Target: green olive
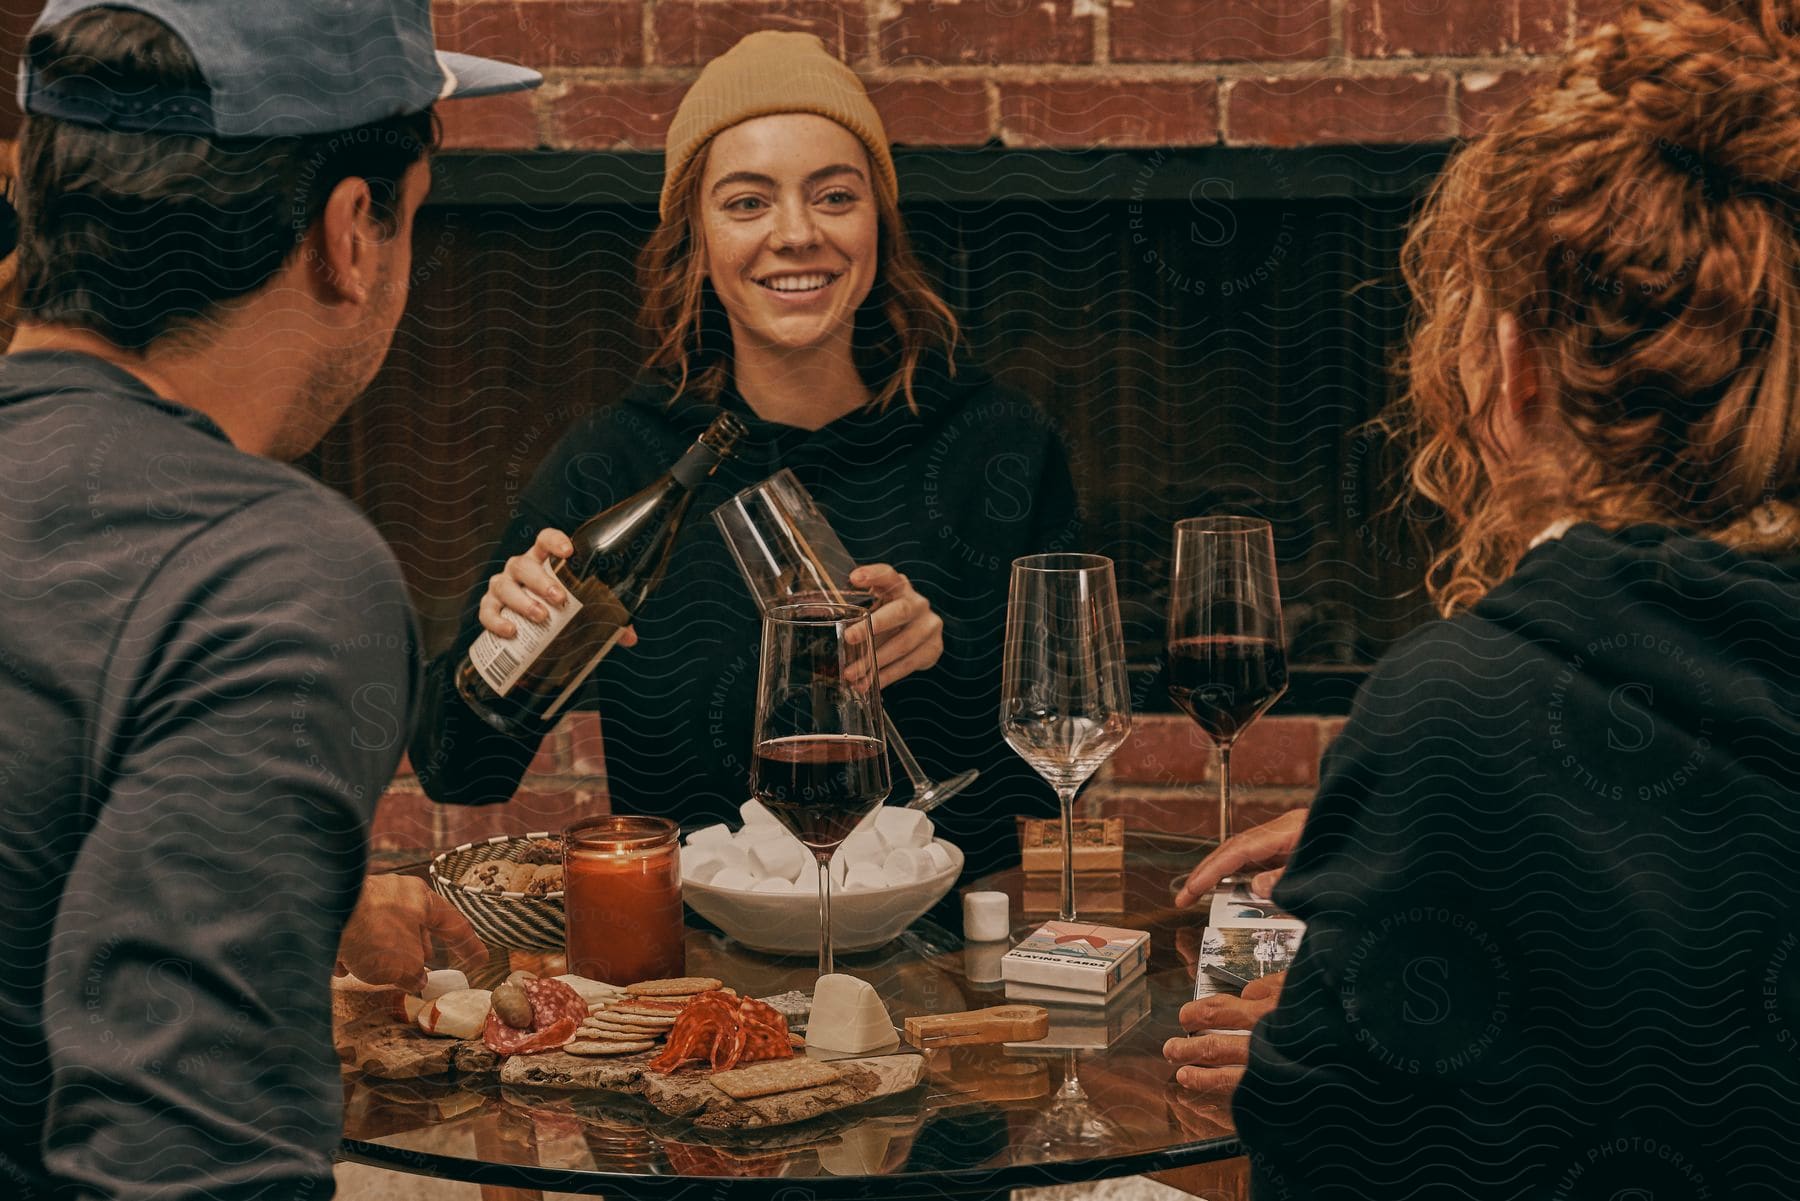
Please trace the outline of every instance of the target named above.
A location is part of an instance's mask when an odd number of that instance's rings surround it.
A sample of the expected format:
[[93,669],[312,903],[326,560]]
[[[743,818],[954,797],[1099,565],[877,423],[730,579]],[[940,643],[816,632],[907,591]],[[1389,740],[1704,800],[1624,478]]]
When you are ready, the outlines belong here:
[[531,1026],[533,1018],[531,1004],[524,990],[520,985],[509,980],[495,989],[491,1001],[493,1010],[506,1025],[518,1029],[526,1029]]

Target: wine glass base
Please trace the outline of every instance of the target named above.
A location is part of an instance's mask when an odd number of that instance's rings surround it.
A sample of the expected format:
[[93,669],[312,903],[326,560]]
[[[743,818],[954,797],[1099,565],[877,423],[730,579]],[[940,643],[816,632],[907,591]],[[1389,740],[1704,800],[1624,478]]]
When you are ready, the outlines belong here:
[[905,807],[913,810],[930,811],[968,788],[979,776],[978,769],[970,769],[949,778],[936,782],[914,796]]

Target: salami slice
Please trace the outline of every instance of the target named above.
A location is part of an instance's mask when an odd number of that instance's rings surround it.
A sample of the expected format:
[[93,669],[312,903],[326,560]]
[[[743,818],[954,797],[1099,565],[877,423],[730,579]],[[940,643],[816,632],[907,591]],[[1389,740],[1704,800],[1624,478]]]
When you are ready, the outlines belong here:
[[523,987],[532,1006],[533,1022],[528,1029],[510,1027],[494,1012],[489,1013],[481,1035],[489,1050],[502,1055],[527,1054],[558,1049],[572,1041],[582,1021],[587,1015],[587,1005],[570,985],[556,979],[538,979],[524,982]]
[[588,1005],[569,984],[553,978],[526,980],[522,986],[532,1007],[534,1028],[544,1028],[565,1018],[573,1020],[578,1024],[588,1016]]

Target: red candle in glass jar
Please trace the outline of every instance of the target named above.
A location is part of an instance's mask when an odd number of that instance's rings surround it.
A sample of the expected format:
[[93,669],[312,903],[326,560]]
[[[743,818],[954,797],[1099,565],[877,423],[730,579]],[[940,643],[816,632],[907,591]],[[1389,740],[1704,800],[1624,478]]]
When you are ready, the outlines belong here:
[[564,831],[564,893],[568,971],[584,977],[622,985],[640,981],[684,976],[684,933],[679,864],[679,828],[670,819],[611,815],[579,822]]

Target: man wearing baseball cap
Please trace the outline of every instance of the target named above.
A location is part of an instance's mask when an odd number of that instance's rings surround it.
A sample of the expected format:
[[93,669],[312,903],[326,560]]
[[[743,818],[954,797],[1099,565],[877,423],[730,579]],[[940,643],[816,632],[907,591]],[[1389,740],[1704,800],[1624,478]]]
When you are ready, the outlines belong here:
[[[20,74],[18,333],[0,368],[0,913],[0,1175],[7,1198],[277,1198],[330,1196],[342,1096],[331,1038],[328,980],[362,883],[371,810],[402,753],[414,698],[417,642],[405,588],[387,547],[351,505],[280,461],[306,452],[369,382],[384,357],[409,291],[411,222],[427,190],[437,101],[534,86],[534,71],[435,50],[426,0],[52,0],[32,30]],[[384,914],[356,913],[384,944],[446,922],[416,895],[386,894]]]

